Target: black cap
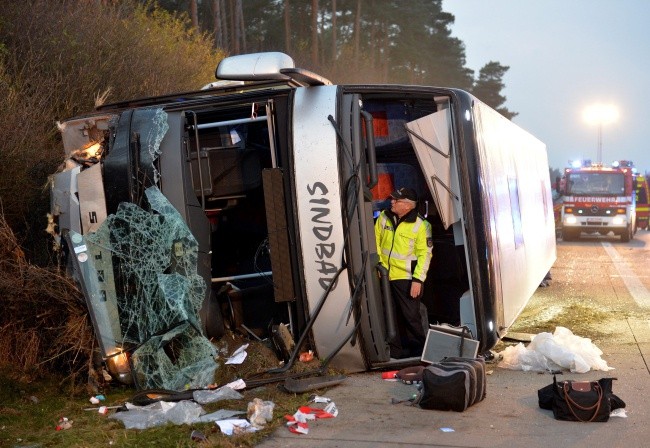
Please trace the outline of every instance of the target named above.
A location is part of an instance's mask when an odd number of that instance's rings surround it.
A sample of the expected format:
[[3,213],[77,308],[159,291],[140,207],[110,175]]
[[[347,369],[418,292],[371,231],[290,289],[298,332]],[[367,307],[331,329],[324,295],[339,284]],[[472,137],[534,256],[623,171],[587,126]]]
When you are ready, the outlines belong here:
[[414,189],[402,187],[397,190],[393,191],[390,195],[391,198],[398,199],[407,199],[416,202],[419,200],[417,194]]

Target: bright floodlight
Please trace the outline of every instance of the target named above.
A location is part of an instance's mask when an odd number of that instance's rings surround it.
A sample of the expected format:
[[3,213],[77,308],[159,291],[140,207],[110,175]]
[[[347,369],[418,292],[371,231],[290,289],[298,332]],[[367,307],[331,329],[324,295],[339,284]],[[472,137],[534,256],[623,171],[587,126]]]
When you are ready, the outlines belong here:
[[618,108],[610,104],[594,104],[584,109],[583,116],[585,122],[591,125],[601,125],[616,122],[619,116]]
[[590,125],[596,125],[598,130],[597,161],[598,163],[602,163],[602,129],[604,125],[615,122],[618,118],[619,114],[617,108],[610,104],[594,104],[584,109],[583,113],[583,117],[586,123]]

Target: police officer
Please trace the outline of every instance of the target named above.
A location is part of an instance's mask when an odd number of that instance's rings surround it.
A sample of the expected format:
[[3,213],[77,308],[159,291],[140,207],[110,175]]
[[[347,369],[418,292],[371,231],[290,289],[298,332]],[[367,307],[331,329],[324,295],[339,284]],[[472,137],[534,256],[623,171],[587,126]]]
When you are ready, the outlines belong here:
[[416,209],[418,200],[416,192],[409,188],[401,188],[391,193],[391,207],[381,212],[375,224],[376,241],[380,262],[387,270],[396,311],[398,334],[394,341],[390,341],[391,357],[398,358],[420,356],[424,347],[425,335],[420,308],[420,299],[432,256],[432,236],[431,225],[419,215]]

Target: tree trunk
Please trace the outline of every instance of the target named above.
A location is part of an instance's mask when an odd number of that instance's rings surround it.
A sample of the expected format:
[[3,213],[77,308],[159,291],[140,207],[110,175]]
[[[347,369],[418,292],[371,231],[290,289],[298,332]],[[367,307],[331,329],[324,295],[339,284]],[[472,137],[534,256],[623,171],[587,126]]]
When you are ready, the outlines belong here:
[[190,16],[192,24],[194,28],[199,29],[198,13],[198,9],[197,0],[190,0],[189,2]]
[[332,34],[331,61],[336,61],[337,59],[337,9],[336,0],[332,0]]
[[226,3],[226,0],[216,0],[220,3],[221,21],[221,34],[223,41],[223,49],[230,52],[230,45],[229,32]]
[[213,30],[215,45],[218,48],[223,49],[223,36],[221,2],[220,0],[212,0],[213,18]]
[[354,62],[355,72],[359,69],[360,52],[360,45],[361,23],[362,0],[357,0],[357,5],[355,17],[354,28]]
[[236,24],[234,10],[235,12],[235,0],[229,0],[229,9],[230,13],[229,15],[230,37],[230,51],[235,54],[238,54],[238,44],[236,30]]
[[284,0],[284,21],[285,43],[285,50],[290,56],[292,51],[291,44],[292,39],[291,32],[291,22],[290,18],[291,18],[290,0]]
[[239,44],[238,42],[238,46],[241,50],[244,54],[247,50],[246,39],[246,32],[245,28],[243,11],[242,0],[236,0],[236,20],[238,33],[237,33]]
[[312,36],[311,43],[312,44],[311,53],[311,58],[312,68],[315,70],[318,62],[318,11],[319,9],[318,4],[319,4],[318,0],[312,0],[312,22],[311,20],[312,28],[311,32]]

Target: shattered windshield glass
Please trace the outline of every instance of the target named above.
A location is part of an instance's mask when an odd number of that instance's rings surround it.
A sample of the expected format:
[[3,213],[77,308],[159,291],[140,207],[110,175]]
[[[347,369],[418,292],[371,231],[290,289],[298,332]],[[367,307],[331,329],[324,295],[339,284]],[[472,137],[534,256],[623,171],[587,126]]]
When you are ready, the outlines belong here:
[[[202,334],[198,315],[204,296],[206,284],[196,270],[198,245],[179,214],[156,187],[151,187],[144,192],[151,210],[145,210],[131,203],[121,203],[116,214],[108,217],[97,232],[84,236],[73,234],[71,240],[80,265],[90,300],[96,331],[104,345],[105,355],[109,356],[122,350],[132,352],[131,365],[138,388],[161,388],[180,391],[186,387],[204,387],[212,382],[217,365],[214,360],[215,348]],[[115,287],[107,285],[106,266],[85,266],[95,265],[94,261],[105,263],[107,256],[111,257],[115,274]],[[113,317],[116,309],[119,320],[119,328],[115,328]]]
[[[70,230],[70,244],[76,257],[75,266],[80,277],[99,344],[108,362],[125,352],[130,355],[130,372],[138,389],[159,388],[174,390],[203,387],[212,383],[217,365],[214,359],[216,352],[214,347],[202,333],[199,312],[206,293],[206,283],[197,271],[198,243],[180,215],[156,186],[145,189],[140,206],[130,202],[120,202],[115,213],[108,216],[95,232],[82,235]],[[160,144],[168,129],[166,113],[161,109],[137,111],[132,124],[140,138],[140,168],[157,178],[155,162],[160,152]]]
[[169,128],[167,120],[167,113],[160,109],[143,109],[134,111],[131,124],[131,131],[139,135],[140,141],[140,151],[139,162],[144,172],[151,171],[154,183],[158,183],[159,175],[154,163],[160,154],[160,144]]

